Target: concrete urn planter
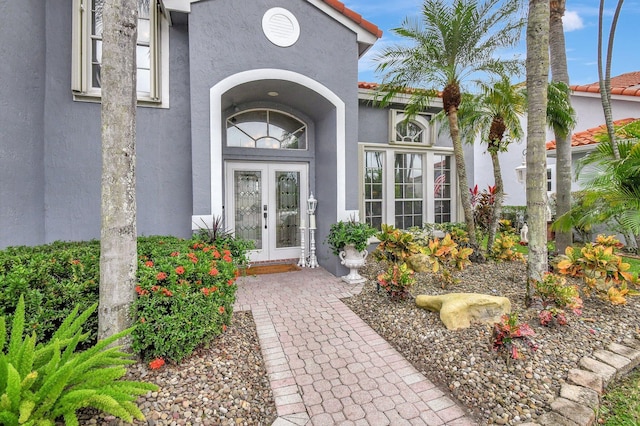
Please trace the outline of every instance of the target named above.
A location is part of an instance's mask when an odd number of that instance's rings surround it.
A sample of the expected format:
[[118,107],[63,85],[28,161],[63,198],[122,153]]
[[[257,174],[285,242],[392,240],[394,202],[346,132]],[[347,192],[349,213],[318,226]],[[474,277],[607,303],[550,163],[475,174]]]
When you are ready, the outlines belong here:
[[344,282],[351,284],[357,284],[365,282],[367,280],[358,274],[358,269],[364,266],[369,252],[366,250],[358,251],[354,245],[349,244],[344,246],[343,250],[339,253],[340,263],[350,269],[350,274],[341,277]]

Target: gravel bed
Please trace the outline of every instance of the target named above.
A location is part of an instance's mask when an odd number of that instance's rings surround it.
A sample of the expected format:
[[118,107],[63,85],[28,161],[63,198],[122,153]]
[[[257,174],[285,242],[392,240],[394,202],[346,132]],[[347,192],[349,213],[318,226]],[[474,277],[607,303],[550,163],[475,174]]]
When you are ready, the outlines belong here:
[[443,290],[440,282],[432,274],[416,273],[417,283],[411,294],[438,294],[454,292],[470,292],[504,296],[510,299],[513,311],[517,311],[521,322],[527,322],[535,331],[534,341],[539,347],[537,351],[522,350],[526,358],[509,361],[491,349],[491,327],[486,325],[472,325],[469,329],[448,331],[439,319],[439,314],[415,307],[413,298],[398,301],[390,300],[383,291],[377,292],[375,278],[385,268],[373,260],[360,273],[369,279],[360,295],[343,300],[348,306],[390,343],[430,380],[447,390],[482,424],[514,425],[533,420],[550,409],[550,402],[557,397],[561,384],[565,382],[569,369],[577,368],[579,359],[614,342],[620,342],[627,337],[639,337],[640,313],[640,302],[637,297],[629,297],[626,306],[614,306],[595,297],[583,298],[584,306],[582,316],[568,315],[568,326],[546,327],[540,326],[535,309],[526,309],[524,302],[526,266],[523,262],[512,262],[475,264],[455,274],[461,281]]
[[[234,312],[231,323],[226,332],[212,342],[208,348],[202,348],[178,365],[168,363],[157,370],[151,370],[144,362],[131,365],[126,378],[154,383],[159,386],[160,390],[138,398],[138,404],[147,420],[143,422],[135,421],[136,425],[174,426],[179,425],[271,425],[277,417],[274,400],[267,376],[259,345],[253,317],[250,312]],[[94,424],[116,426],[128,424],[111,416],[105,416],[93,410],[86,410],[80,417],[80,425]]]

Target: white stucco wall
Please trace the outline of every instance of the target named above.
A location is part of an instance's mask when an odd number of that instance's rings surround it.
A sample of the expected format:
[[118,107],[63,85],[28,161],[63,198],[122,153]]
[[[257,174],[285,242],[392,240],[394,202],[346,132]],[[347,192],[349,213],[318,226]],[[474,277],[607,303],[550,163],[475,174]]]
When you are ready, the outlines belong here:
[[[526,136],[523,141],[513,142],[510,146],[508,152],[500,153],[499,155],[506,195],[504,205],[526,205],[525,185],[516,181],[515,168],[521,164],[523,151],[526,147]],[[600,98],[598,94],[581,92],[573,92],[571,96],[572,105],[576,111],[577,121],[574,132],[579,132],[604,124],[604,115]],[[494,183],[492,166],[490,157],[486,150],[486,144],[482,144],[477,141],[474,145],[474,172],[473,179],[481,190]],[[625,118],[640,118],[640,97],[613,95],[612,100],[612,113],[614,121]],[[547,159],[547,165],[552,167],[552,191],[555,191],[555,158],[551,152]],[[555,139],[554,132],[547,130],[547,142]],[[522,128],[526,135],[526,118],[522,117]],[[580,188],[579,182],[573,182],[572,191]]]

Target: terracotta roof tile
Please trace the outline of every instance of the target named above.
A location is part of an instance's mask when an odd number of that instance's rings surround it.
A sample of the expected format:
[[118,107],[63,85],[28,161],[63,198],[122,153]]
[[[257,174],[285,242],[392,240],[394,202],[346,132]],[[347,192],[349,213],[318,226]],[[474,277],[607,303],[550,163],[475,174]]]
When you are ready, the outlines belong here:
[[[358,88],[361,89],[376,90],[380,87],[380,83],[368,82],[358,82]],[[407,89],[405,93],[412,93],[420,89]],[[437,95],[437,97],[442,97],[442,93],[440,90]]]
[[[630,96],[640,96],[640,71],[639,71],[622,74],[611,78],[611,94]],[[571,89],[578,92],[599,93],[599,82],[595,82],[587,85],[572,85]]]
[[[579,132],[573,133],[572,137],[571,146],[572,148],[594,144],[598,143],[594,137],[607,132],[606,125],[602,123],[602,125]],[[637,120],[639,118],[626,118],[614,121],[614,126],[621,126]],[[546,150],[556,150],[556,141],[553,140],[546,143]]]
[[378,38],[382,38],[382,30],[374,24],[364,19],[361,15],[350,9],[345,6],[341,1],[335,0],[323,0],[325,3],[333,8],[353,21],[367,31],[374,35]]

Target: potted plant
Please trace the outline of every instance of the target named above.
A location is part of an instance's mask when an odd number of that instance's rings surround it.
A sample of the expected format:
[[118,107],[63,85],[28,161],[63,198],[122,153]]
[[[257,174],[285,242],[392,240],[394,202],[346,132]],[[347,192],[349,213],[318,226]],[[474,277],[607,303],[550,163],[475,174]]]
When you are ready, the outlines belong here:
[[329,245],[333,253],[339,256],[343,265],[350,269],[350,273],[342,278],[345,282],[352,284],[362,283],[366,280],[358,274],[358,269],[364,266],[366,258],[368,254],[367,247],[369,238],[376,234],[377,230],[366,223],[357,222],[353,219],[348,221],[340,221],[331,225],[326,241]]

